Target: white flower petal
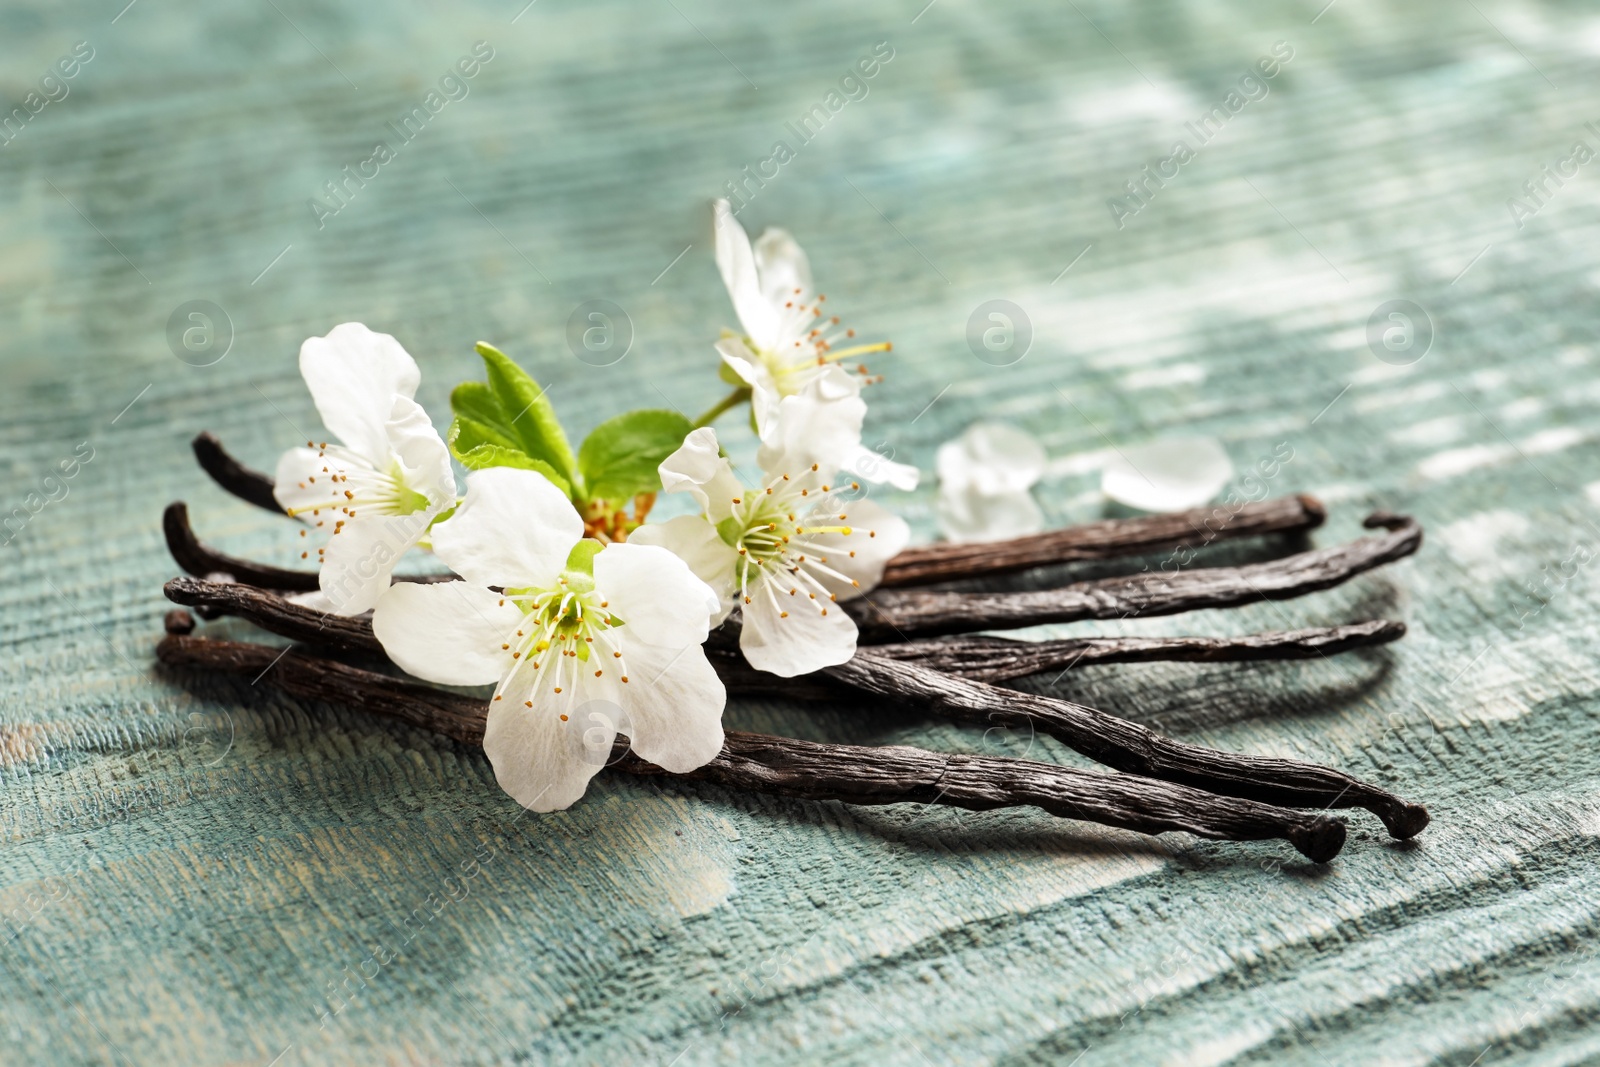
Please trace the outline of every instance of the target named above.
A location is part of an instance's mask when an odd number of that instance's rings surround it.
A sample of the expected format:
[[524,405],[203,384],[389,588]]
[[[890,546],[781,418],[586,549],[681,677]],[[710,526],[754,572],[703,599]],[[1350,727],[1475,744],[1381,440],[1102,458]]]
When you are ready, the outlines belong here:
[[940,446],[937,452],[935,464],[941,487],[948,485],[955,490],[976,487],[982,492],[995,495],[1027,491],[1042,477],[1047,460],[1045,451],[1034,437],[1007,424],[992,422],[979,422],[970,426],[959,437]]
[[893,461],[862,445],[858,446],[839,463],[839,468],[862,480],[876,484],[884,484],[896,489],[907,491],[914,490],[920,482],[920,471],[914,466]]
[[1167,438],[1135,448],[1124,449],[1112,455],[1102,472],[1102,491],[1110,498],[1131,507],[1152,512],[1175,511],[1197,507],[1213,499],[1233,476],[1233,466],[1222,446],[1214,438]]
[[[308,509],[317,508],[334,509],[334,484],[328,469],[329,461],[316,450],[296,446],[281,455],[275,470],[273,491],[275,499],[286,512],[304,512],[302,518],[311,519]],[[352,465],[346,464],[347,469],[355,469]]]
[[742,496],[744,488],[733,473],[729,461],[720,454],[720,446],[714,430],[709,427],[702,427],[689,433],[680,447],[660,464],[658,470],[665,492],[690,492],[713,523],[722,521],[731,514],[734,499]]
[[1026,491],[988,495],[971,488],[959,489],[942,484],[936,504],[936,515],[940,530],[946,539],[952,542],[981,542],[1007,539],[1039,532],[1044,528],[1044,517],[1036,502]]
[[624,649],[630,680],[618,689],[624,715],[617,728],[628,735],[631,749],[643,758],[673,773],[686,773],[711,761],[720,753],[724,738],[721,720],[726,701],[725,686],[699,645],[666,647],[629,641]]
[[421,377],[416,363],[393,336],[374,332],[359,322],[338,325],[324,337],[312,337],[303,343],[298,364],[325,427],[346,446],[380,467],[387,465],[389,452],[386,428],[395,395],[413,397]]
[[753,253],[761,291],[771,305],[781,307],[787,302],[808,296],[814,291],[810,266],[806,255],[789,232],[780,228],[767,228],[754,244]]
[[537,813],[565,809],[582,797],[589,781],[608,761],[621,709],[605,695],[594,699],[576,693],[573,700],[557,703],[536,699],[532,709],[523,703],[533,695],[507,689],[502,700],[491,702],[483,745],[501,787],[519,803]]
[[703,643],[709,630],[711,616],[721,609],[720,599],[705,582],[694,576],[686,562],[664,548],[644,544],[614,543],[603,548],[593,560],[595,587],[609,603],[609,610],[626,624],[627,638],[650,644],[680,648]]
[[498,682],[515,661],[501,646],[523,617],[521,610],[488,589],[461,582],[431,583],[399,582],[390,586],[376,604],[371,627],[388,657],[407,672],[429,681],[449,685],[480,685]]
[[284,597],[289,602],[321,613],[334,614],[334,603],[320,590],[316,590],[289,594]]
[[745,332],[759,348],[768,348],[775,343],[778,331],[778,317],[774,306],[762,295],[753,252],[747,234],[734,216],[726,199],[713,202],[713,219],[715,258],[736,313]]
[[856,624],[836,603],[822,609],[803,592],[791,597],[785,589],[771,598],[766,590],[752,588],[752,602],[742,608],[741,650],[752,667],[783,677],[793,677],[845,662],[855,654],[858,631]]
[[709,586],[720,602],[709,623],[713,627],[721,625],[736,603],[738,552],[723,540],[712,525],[700,516],[680,516],[664,522],[647,524],[629,534],[628,544],[657,546],[666,549],[684,561],[695,576]]
[[422,407],[408,397],[396,395],[386,429],[390,449],[404,467],[406,485],[427,497],[431,505],[437,508],[447,506],[455,500],[455,482],[449,451]]
[[[887,561],[904,549],[910,538],[909,527],[905,521],[874,502],[863,499],[843,504],[841,512],[806,517],[807,529],[811,522],[846,525],[852,530],[850,534],[806,534],[806,541],[823,550],[815,553],[807,551],[808,558],[814,557],[824,566],[843,575],[846,580],[840,580],[815,567],[809,572],[842,602],[869,591],[880,583]],[[807,595],[804,587],[795,599]]]
[[319,575],[319,587],[334,606],[335,613],[346,617],[370,610],[389,587],[393,570],[406,551],[413,547],[427,530],[430,513],[418,512],[405,516],[364,515],[346,521],[340,532],[329,537]]
[[782,396],[775,378],[765,364],[751,359],[752,353],[741,339],[729,337],[720,340],[715,346],[725,363],[752,389],[752,410],[758,430],[776,420]]
[[859,395],[860,386],[838,367],[828,367],[839,373],[820,375],[801,392],[782,398],[778,405],[776,418],[762,425],[758,465],[770,475],[798,473],[816,464],[829,474],[840,469],[845,459],[853,456],[859,445],[866,405]]
[[493,467],[470,472],[467,477],[467,493],[453,515],[432,530],[433,552],[453,570],[476,585],[509,587],[548,586],[559,575],[573,547],[583,538],[583,522],[564,493],[538,472],[505,467]]

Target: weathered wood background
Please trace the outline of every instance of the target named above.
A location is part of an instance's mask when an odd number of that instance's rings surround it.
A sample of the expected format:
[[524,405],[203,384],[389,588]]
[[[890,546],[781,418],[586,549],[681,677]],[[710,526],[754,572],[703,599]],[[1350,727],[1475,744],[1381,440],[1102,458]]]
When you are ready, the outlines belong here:
[[[756,4],[717,0],[366,5],[17,0],[0,11],[0,100],[15,106],[79,40],[94,56],[0,151],[0,510],[28,517],[5,546],[0,684],[0,1059],[7,1063],[1042,1063],[1571,1064],[1600,1062],[1596,592],[1598,163],[1559,186],[1541,171],[1600,141],[1600,14],[1583,2],[1295,2]],[[840,314],[896,344],[868,429],[927,470],[937,445],[980,416],[1006,419],[1040,436],[1055,460],[1038,496],[1056,524],[1102,515],[1094,466],[1104,448],[1189,431],[1219,436],[1242,469],[1286,446],[1294,455],[1266,490],[1316,492],[1333,510],[1318,543],[1353,537],[1368,508],[1410,510],[1430,529],[1422,555],[1337,591],[1296,602],[1126,625],[1131,632],[1224,633],[1390,614],[1412,627],[1401,646],[1331,662],[1241,668],[1185,665],[1074,670],[1056,689],[1199,742],[1326,761],[1427,800],[1436,822],[1413,847],[1396,847],[1362,815],[1340,860],[1314,871],[1282,847],[1139,839],[1031,814],[845,808],[604,777],[571,812],[519,819],[480,755],[428,735],[225,679],[169,677],[153,664],[170,564],[157,530],[161,506],[186,498],[203,533],[229,550],[288,563],[298,554],[289,525],[227,497],[196,474],[186,442],[205,427],[263,466],[316,422],[293,361],[300,340],[351,318],[397,334],[424,366],[423,401],[443,423],[449,386],[476,371],[471,342],[492,339],[530,366],[577,429],[630,406],[701,406],[716,387],[710,340],[733,319],[709,257],[707,200],[783,138],[796,153],[741,216],[795,230]],[[802,736],[1075,759],[1053,743],[860,707],[739,703],[730,725]],[[1281,40],[1293,60],[1121,228],[1106,205]],[[591,298],[625,307],[636,335],[625,360],[596,368],[568,351],[567,316]],[[1011,367],[979,363],[964,340],[972,309],[1000,297],[1027,310],[1033,346]],[[1420,362],[1380,363],[1366,344],[1373,309],[1401,297],[1426,307],[1436,334]],[[235,335],[221,362],[193,367],[168,350],[167,318],[191,299],[224,307]],[[387,131],[480,39],[495,57],[409,144]],[[894,56],[808,145],[786,130],[881,41]],[[320,229],[307,201],[383,139],[395,156]],[[1506,204],[1531,177],[1546,184],[1520,228]],[[899,503],[928,537],[931,485]],[[45,479],[79,448],[93,457],[65,481]]]

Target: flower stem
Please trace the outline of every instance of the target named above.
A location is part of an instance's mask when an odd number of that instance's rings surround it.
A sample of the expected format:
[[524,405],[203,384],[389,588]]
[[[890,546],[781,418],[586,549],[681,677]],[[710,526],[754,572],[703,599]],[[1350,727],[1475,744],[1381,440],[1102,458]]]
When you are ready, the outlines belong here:
[[696,429],[708,426],[717,418],[726,412],[743,403],[751,397],[751,390],[749,386],[742,386],[735,389],[715,405],[699,416],[692,424],[692,428]]

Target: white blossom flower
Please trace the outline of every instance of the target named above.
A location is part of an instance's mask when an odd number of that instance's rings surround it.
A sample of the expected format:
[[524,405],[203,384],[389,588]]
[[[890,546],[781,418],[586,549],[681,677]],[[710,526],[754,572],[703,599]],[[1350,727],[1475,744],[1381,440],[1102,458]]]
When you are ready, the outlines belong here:
[[969,427],[960,437],[940,445],[935,459],[940,488],[935,511],[941,531],[952,542],[992,541],[1035,533],[1044,528],[1044,516],[1028,491],[1044,473],[1046,453],[1033,437],[1004,423],[978,422]]
[[287,513],[308,522],[310,531],[327,535],[326,545],[317,549],[320,588],[339,615],[356,615],[370,609],[389,586],[394,566],[405,552],[424,538],[436,514],[455,503],[456,487],[448,450],[425,412],[413,399],[421,377],[416,363],[393,336],[374,332],[358,322],[336,326],[326,337],[311,337],[302,346],[298,363],[321,418],[336,442],[312,442],[284,453],[276,468],[274,496]]
[[659,466],[666,491],[692,493],[703,512],[641,527],[630,536],[630,544],[659,544],[678,554],[721,598],[720,622],[736,605],[742,611],[741,649],[752,667],[789,678],[847,661],[856,652],[857,626],[838,604],[869,591],[881,579],[886,562],[903,548],[910,537],[906,522],[866,499],[843,502],[799,432],[793,441],[764,443],[760,459],[765,483],[751,489],[740,484],[710,427],[689,433],[683,446]]
[[582,796],[591,777],[609,761],[616,733],[626,733],[634,753],[674,773],[684,773],[711,761],[721,749],[725,689],[701,648],[719,600],[682,560],[658,546],[585,540],[582,520],[564,493],[538,472],[497,466],[468,473],[466,495],[454,514],[434,527],[434,552],[466,580],[457,583],[394,583],[377,604],[372,627],[389,657],[411,674],[451,686],[495,683],[483,746],[502,788],[524,806],[542,812],[566,808]]
[[1159,440],[1139,447],[1119,450],[1109,458],[1102,472],[1102,490],[1107,497],[1133,508],[1153,512],[1177,511],[1197,507],[1213,499],[1233,477],[1234,468],[1222,446],[1213,438],[1188,437]]
[[921,476],[915,466],[899,463],[864,446],[860,440],[867,407],[858,390],[829,376],[816,379],[799,393],[780,399],[777,414],[762,433],[758,465],[770,471],[790,465],[809,466],[815,462],[822,470],[847,472],[863,480],[909,491],[916,488]]
[[839,318],[823,314],[824,295],[815,293],[807,256],[787,231],[768,228],[753,245],[725,199],[713,203],[715,259],[745,335],[724,337],[716,346],[725,364],[752,389],[752,408],[758,431],[764,438],[783,398],[798,394],[817,381],[827,382],[826,397],[854,395],[864,382],[873,380],[862,365],[847,369],[843,361],[893,348],[888,342],[835,347],[838,343],[855,337],[854,330],[840,328]]

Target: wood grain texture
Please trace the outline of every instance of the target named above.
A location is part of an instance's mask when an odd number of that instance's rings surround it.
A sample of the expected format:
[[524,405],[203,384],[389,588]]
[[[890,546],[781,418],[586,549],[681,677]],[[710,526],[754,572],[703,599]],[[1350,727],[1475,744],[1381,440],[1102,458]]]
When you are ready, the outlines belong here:
[[[81,39],[96,55],[0,154],[0,540],[0,938],[0,1059],[22,1063],[909,1064],[1584,1064],[1599,1060],[1600,672],[1596,543],[1599,215],[1588,164],[1517,225],[1507,205],[1598,123],[1593,11],[1550,1],[1209,5],[739,5],[716,0],[420,6],[86,4],[21,0],[1,13],[0,99],[11,108]],[[1360,825],[1327,875],[1283,863],[1281,846],[1147,841],[1028,813],[844,807],[608,774],[568,813],[519,818],[476,751],[426,731],[261,691],[244,679],[180,679],[153,662],[172,567],[158,525],[166,504],[186,499],[205,538],[231,554],[292,568],[301,550],[289,523],[220,491],[195,470],[190,439],[209,428],[256,468],[318,428],[294,362],[299,342],[354,317],[398,335],[423,368],[419,399],[442,424],[451,385],[479,373],[471,342],[489,339],[529,366],[578,434],[627,406],[703,407],[716,387],[712,341],[733,319],[709,256],[705,201],[771,149],[880,40],[895,57],[756,193],[741,219],[797,233],[838,315],[896,350],[875,363],[867,441],[931,472],[936,447],[982,417],[1035,433],[1052,459],[1036,494],[1052,525],[1101,519],[1096,457],[1168,434],[1215,434],[1240,468],[1240,496],[1315,495],[1329,513],[1305,548],[1350,542],[1374,508],[1415,515],[1429,534],[1418,555],[1305,599],[1175,617],[1048,626],[1021,637],[1228,635],[1392,617],[1409,633],[1387,648],[1289,664],[1127,664],[1027,683],[1200,744],[1321,762],[1427,799],[1435,821],[1412,846]],[[1050,738],[831,705],[743,698],[729,708],[730,729],[1082,764]],[[321,228],[308,208],[481,38],[496,57]],[[1294,57],[1119,228],[1107,207],[1279,41]],[[573,358],[567,319],[594,298],[624,306],[635,333],[627,358],[604,368]],[[1000,297],[1026,310],[1032,347],[1004,368],[977,360],[964,339],[975,308]],[[1367,344],[1368,320],[1392,298],[1422,304],[1434,329],[1425,357],[1383,363]],[[199,298],[226,309],[233,343],[220,362],[173,358],[167,319]],[[932,537],[932,486],[886,500]],[[733,418],[718,427],[737,461],[754,459],[749,432]],[[1110,577],[1122,563],[1066,567],[1071,580]]]

